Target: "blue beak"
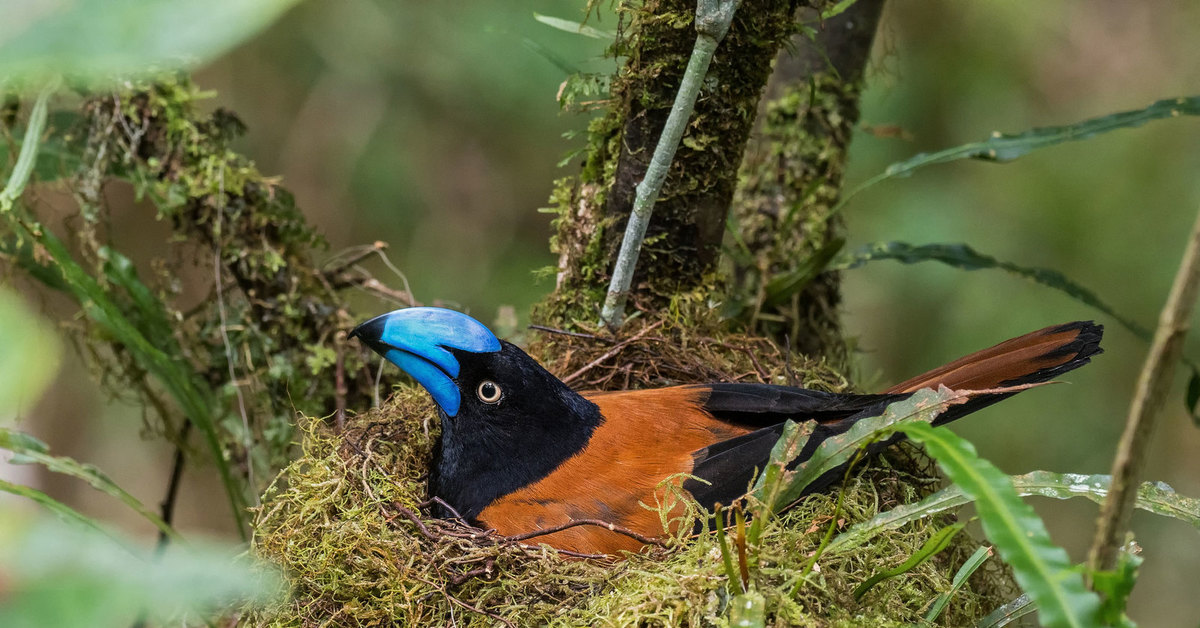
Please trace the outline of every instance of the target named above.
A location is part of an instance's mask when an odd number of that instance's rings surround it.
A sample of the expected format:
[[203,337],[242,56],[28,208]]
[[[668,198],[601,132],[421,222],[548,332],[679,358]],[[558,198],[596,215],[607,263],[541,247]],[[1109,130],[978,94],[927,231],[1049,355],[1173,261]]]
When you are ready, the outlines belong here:
[[436,307],[412,307],[383,314],[361,324],[350,333],[348,337],[358,337],[372,349],[409,374],[430,393],[434,400],[448,416],[456,416],[461,403],[461,394],[455,381],[460,371],[460,365],[450,348],[477,353],[499,352],[501,344],[494,334],[478,321],[462,313]]

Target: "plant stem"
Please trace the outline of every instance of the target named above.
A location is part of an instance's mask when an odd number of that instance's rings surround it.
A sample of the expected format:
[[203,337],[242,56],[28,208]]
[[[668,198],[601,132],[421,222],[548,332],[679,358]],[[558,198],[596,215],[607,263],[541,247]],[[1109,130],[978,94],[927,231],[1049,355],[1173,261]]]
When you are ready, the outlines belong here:
[[1101,511],[1096,534],[1089,555],[1089,565],[1092,570],[1109,570],[1113,568],[1127,528],[1146,458],[1146,450],[1158,421],[1172,382],[1172,376],[1182,353],[1183,344],[1200,287],[1200,212],[1198,214],[1170,293],[1162,311],[1151,348],[1138,381],[1136,392],[1113,466],[1111,489]]
[[698,35],[676,97],[643,180],[638,184],[633,209],[629,218],[601,314],[601,322],[614,331],[623,322],[625,307],[636,264],[654,206],[666,177],[669,168],[692,113],[699,91],[717,47],[727,32],[740,0],[698,0],[695,23]]

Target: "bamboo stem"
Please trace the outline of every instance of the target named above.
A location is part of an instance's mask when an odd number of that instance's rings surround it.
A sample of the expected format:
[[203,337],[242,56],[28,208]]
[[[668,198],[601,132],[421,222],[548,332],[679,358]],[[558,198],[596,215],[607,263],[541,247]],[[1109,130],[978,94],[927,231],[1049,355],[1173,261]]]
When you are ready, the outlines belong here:
[[1091,570],[1111,570],[1115,564],[1130,517],[1146,458],[1146,451],[1159,419],[1172,382],[1172,376],[1181,356],[1184,341],[1200,287],[1200,212],[1198,214],[1170,293],[1162,311],[1152,345],[1140,376],[1123,435],[1113,464],[1111,489],[1101,511],[1096,533],[1089,556]]

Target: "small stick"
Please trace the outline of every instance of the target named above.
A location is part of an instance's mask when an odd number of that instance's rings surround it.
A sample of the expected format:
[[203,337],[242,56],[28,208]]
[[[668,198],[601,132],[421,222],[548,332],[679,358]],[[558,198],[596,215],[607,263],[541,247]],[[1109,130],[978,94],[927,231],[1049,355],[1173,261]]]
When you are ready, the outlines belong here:
[[335,430],[339,435],[345,431],[346,401],[348,390],[345,378],[345,337],[342,332],[338,332],[335,344],[336,348],[335,379]]
[[392,502],[392,507],[415,524],[419,531],[426,539],[434,541],[440,540],[438,536],[433,534],[414,512],[398,502]]
[[634,539],[644,544],[649,544],[664,547],[666,543],[659,538],[644,535],[618,525],[598,519],[575,519],[563,524],[544,529],[506,537],[506,540],[519,542],[569,529],[574,527],[586,525],[603,527],[611,531]]
[[[183,470],[186,460],[184,449],[193,424],[189,421],[184,421],[180,430],[174,453],[171,473],[166,494],[160,505],[160,518],[169,526],[173,526],[173,516],[175,508],[176,500],[181,483]],[[158,536],[156,547],[156,554],[160,556],[170,542],[170,538],[165,531],[160,530]]]
[[665,322],[660,320],[642,330],[637,334],[619,343],[598,358],[589,363],[575,372],[562,379],[563,384],[568,384],[577,379],[590,370],[618,353],[627,346],[641,339],[651,331],[661,326]]
[[1140,375],[1125,427],[1113,465],[1111,489],[1102,508],[1088,562],[1091,570],[1109,570],[1114,567],[1129,521],[1146,458],[1146,452],[1152,435],[1162,414],[1161,410],[1169,392],[1175,367],[1180,360],[1191,317],[1200,287],[1200,212],[1197,217],[1169,295],[1162,311],[1152,345]]
[[598,336],[592,334],[569,331],[540,325],[530,324],[527,329],[530,329],[555,334],[598,341],[612,344],[615,340]]

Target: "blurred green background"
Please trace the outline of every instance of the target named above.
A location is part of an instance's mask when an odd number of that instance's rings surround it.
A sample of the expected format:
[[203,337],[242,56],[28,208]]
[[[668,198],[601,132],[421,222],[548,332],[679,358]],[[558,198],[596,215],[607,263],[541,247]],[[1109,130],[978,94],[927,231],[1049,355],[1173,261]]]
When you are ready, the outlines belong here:
[[[375,239],[390,242],[390,259],[422,301],[462,304],[488,322],[502,304],[522,313],[553,286],[531,271],[556,263],[547,249],[550,217],[535,210],[546,205],[553,179],[576,172],[577,160],[557,168],[562,157],[581,147],[586,115],[560,115],[554,96],[569,67],[609,72],[616,63],[600,58],[605,42],[558,31],[534,21],[533,12],[580,20],[580,2],[452,3],[310,0],[260,36],[196,74],[197,83],[218,93],[211,106],[235,110],[251,129],[238,147],[297,194],[298,205],[331,241],[330,253]],[[983,139],[994,130],[1013,132],[1139,108],[1159,98],[1200,93],[1199,3],[1066,0],[1058,3],[954,2],[889,3],[878,35],[862,116],[864,125],[902,127],[907,139],[886,139],[862,130],[853,141],[849,186],[912,154]],[[1041,151],[1010,164],[955,163],[875,186],[845,208],[851,246],[879,240],[965,243],[1004,260],[1057,269],[1096,292],[1119,311],[1153,326],[1200,202],[1200,119],[1173,119]],[[930,264],[910,266],[879,262],[845,274],[845,328],[857,339],[859,380],[867,388],[882,387],[975,349],[1053,323],[1096,317],[1108,326],[1107,353],[1057,387],[1026,393],[955,427],[1008,473],[1040,469],[1106,474],[1146,346],[1108,319],[1057,293],[996,271],[963,272]],[[63,454],[96,464],[147,504],[158,503],[165,485],[171,451],[139,443],[140,409],[107,403],[77,361],[68,360],[56,389],[22,424]],[[1143,626],[1196,626],[1200,618],[1200,539],[1185,524],[1138,514],[1133,521],[1147,558],[1130,612]],[[1185,494],[1200,496],[1200,434],[1182,410],[1182,374],[1149,465],[1148,478],[1166,481]],[[223,497],[205,469],[190,469],[178,520],[182,531],[227,532]],[[1035,501],[1055,538],[1081,561],[1092,532],[1093,504]],[[151,534],[146,524],[83,486],[48,476],[37,483],[85,512]],[[129,212],[114,223],[145,230],[145,213]],[[393,271],[375,261],[377,276],[401,285]],[[362,298],[364,314],[389,308]],[[616,21],[605,13],[596,25],[613,30]],[[1200,339],[1192,339],[1189,354],[1200,359]]]

